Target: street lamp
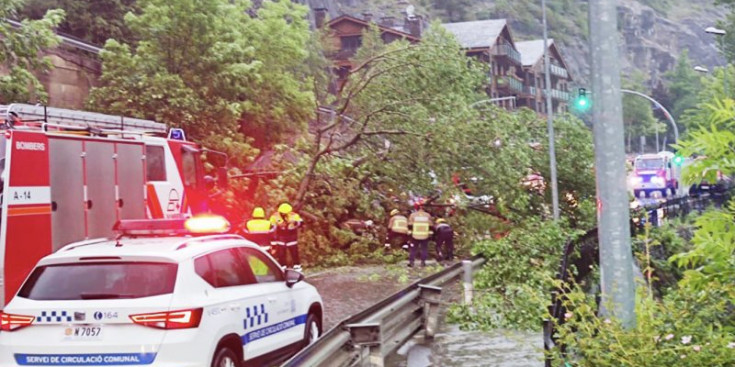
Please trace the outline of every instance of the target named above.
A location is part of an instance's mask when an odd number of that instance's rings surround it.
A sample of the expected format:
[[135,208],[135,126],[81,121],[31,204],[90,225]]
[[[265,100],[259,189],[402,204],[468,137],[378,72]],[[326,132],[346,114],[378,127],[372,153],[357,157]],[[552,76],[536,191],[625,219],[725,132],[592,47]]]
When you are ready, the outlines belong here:
[[557,173],[554,130],[553,123],[553,104],[551,98],[551,92],[550,61],[548,39],[546,8],[546,0],[542,0],[542,15],[543,31],[544,63],[545,85],[547,125],[549,144],[549,152],[552,199],[553,217],[556,222],[560,217],[559,200],[557,178]]
[[710,26],[705,29],[706,34],[707,33],[716,35],[719,38],[721,51],[725,57],[724,77],[723,83],[724,93],[726,98],[730,97],[729,96],[728,83],[728,74],[727,70],[729,65],[729,60],[724,48],[724,38],[727,33],[725,30]]
[[707,73],[710,71],[706,68],[701,66],[695,66],[693,69],[698,72],[703,73]]

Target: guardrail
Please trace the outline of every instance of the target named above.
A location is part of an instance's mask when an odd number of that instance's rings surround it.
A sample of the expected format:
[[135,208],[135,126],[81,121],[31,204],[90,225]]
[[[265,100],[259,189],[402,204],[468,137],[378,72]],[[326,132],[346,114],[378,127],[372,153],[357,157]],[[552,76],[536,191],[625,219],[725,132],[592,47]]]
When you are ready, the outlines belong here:
[[[661,226],[665,218],[683,217],[695,210],[702,212],[710,202],[720,206],[727,201],[733,193],[732,189],[727,191],[693,197],[688,196],[670,199],[660,203],[643,206],[641,212],[631,213],[631,236],[634,236],[642,230],[646,221],[650,221],[653,226]],[[592,272],[593,266],[599,264],[598,228],[594,228],[575,240],[566,243],[557,279],[566,282],[573,280],[578,283]],[[548,308],[551,319],[543,319],[543,330],[544,350],[549,351],[556,346],[557,342],[554,336],[555,325],[564,323],[566,310],[563,305],[563,294],[561,297],[556,289],[551,294],[551,303]],[[545,359],[545,367],[553,367],[549,355]],[[569,270],[572,263],[578,271],[573,277]]]
[[[347,318],[325,333],[314,343],[308,346],[284,363],[280,367],[315,366],[345,367],[350,366],[382,366],[385,357],[394,352],[408,340],[423,329],[428,337],[432,337],[438,328],[441,286],[457,277],[464,271],[460,262],[437,273],[415,282],[406,288],[397,292],[371,307],[357,314]],[[471,259],[473,268],[478,267],[486,261],[479,256]]]

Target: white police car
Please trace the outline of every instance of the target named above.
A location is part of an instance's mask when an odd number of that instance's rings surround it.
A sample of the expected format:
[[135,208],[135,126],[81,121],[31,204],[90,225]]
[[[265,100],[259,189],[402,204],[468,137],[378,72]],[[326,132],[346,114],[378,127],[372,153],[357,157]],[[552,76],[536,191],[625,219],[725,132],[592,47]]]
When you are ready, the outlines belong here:
[[[70,366],[143,365],[179,367],[195,366],[231,367],[284,359],[300,348],[314,341],[321,334],[323,305],[316,288],[302,281],[304,275],[293,270],[284,270],[255,244],[234,235],[151,237],[150,232],[171,232],[167,227],[176,226],[173,220],[163,220],[151,225],[149,221],[123,221],[127,235],[115,240],[92,240],[69,245],[41,260],[16,295],[0,314],[0,366]],[[190,228],[198,226],[195,221],[189,220]]]

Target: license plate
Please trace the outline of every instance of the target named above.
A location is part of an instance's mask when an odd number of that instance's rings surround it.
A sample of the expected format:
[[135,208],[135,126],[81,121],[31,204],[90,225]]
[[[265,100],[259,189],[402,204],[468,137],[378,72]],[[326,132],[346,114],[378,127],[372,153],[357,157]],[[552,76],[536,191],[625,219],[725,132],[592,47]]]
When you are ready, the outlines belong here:
[[64,340],[81,341],[96,340],[100,340],[102,333],[102,327],[98,325],[86,325],[82,326],[69,326],[64,329]]
[[700,186],[701,189],[706,190],[710,188],[708,185],[704,185]]

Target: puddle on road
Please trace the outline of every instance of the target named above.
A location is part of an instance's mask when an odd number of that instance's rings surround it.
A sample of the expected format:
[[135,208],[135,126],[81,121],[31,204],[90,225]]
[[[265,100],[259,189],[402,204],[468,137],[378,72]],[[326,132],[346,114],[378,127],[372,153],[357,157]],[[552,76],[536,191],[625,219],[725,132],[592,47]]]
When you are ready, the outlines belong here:
[[496,330],[491,332],[463,331],[456,325],[444,324],[431,343],[413,345],[398,351],[404,355],[394,354],[386,360],[386,367],[484,367],[488,366],[501,367],[543,367],[542,338],[541,333]]

